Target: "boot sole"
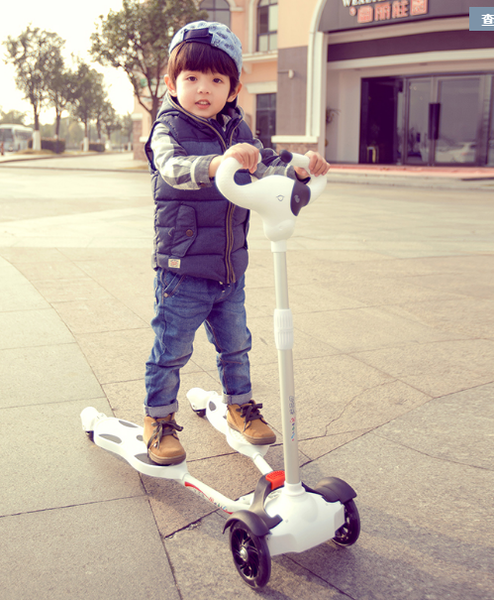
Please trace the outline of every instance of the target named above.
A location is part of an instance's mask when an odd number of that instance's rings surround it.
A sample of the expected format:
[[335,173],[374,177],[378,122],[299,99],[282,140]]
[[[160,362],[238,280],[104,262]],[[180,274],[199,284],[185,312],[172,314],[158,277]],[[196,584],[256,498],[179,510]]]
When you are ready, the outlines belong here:
[[274,435],[268,438],[252,438],[248,436],[243,432],[234,427],[227,421],[229,428],[236,432],[241,434],[247,442],[253,445],[269,445],[275,443],[277,437]]
[[148,458],[154,463],[161,466],[170,466],[182,463],[186,458],[186,454],[181,455],[177,457],[168,458],[162,457],[155,457],[150,453],[148,451]]

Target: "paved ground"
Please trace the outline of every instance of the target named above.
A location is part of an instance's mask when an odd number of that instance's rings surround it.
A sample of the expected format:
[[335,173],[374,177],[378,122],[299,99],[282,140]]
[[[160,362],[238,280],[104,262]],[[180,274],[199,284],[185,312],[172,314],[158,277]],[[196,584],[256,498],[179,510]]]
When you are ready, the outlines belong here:
[[[306,552],[273,558],[271,581],[262,593],[249,590],[237,576],[223,532],[224,515],[176,484],[139,475],[125,463],[91,444],[81,432],[79,414],[86,405],[139,423],[142,418],[143,368],[151,345],[152,281],[150,262],[152,215],[148,175],[125,154],[0,163],[0,411],[2,416],[0,510],[0,595],[2,600],[39,599],[224,599],[237,598],[393,600],[489,600],[494,598],[494,186],[490,171],[358,170],[345,166],[334,167],[326,193],[303,213],[289,247],[290,298],[296,328],[294,349],[302,474],[310,486],[328,474],[343,478],[357,490],[363,530],[356,545],[342,550],[330,542]],[[184,371],[179,417],[191,473],[233,498],[252,491],[259,475],[246,459],[233,454],[217,433],[186,406],[184,392],[193,385],[218,390],[213,354],[201,332],[192,361]],[[277,369],[272,332],[273,289],[271,255],[255,215],[250,234],[251,262],[248,275],[248,313],[254,340],[252,367],[256,397],[264,402],[267,419],[280,432]],[[274,468],[283,467],[280,444],[266,455]]]

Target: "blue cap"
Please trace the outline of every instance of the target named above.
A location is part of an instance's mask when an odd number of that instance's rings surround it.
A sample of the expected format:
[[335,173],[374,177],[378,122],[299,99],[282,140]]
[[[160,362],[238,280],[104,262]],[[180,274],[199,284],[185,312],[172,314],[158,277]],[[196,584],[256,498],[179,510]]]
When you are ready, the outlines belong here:
[[208,44],[225,52],[235,62],[240,78],[242,67],[242,48],[241,43],[237,36],[224,24],[216,22],[197,21],[189,24],[181,28],[174,36],[169,47],[169,55],[176,46],[182,42],[192,42]]

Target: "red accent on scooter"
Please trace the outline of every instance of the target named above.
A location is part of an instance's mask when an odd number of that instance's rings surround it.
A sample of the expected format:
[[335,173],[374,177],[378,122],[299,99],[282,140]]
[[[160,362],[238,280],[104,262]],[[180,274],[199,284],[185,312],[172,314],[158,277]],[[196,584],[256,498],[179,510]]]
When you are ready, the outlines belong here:
[[285,472],[280,470],[276,471],[272,471],[266,475],[266,479],[271,483],[271,490],[275,490],[283,486],[285,481]]

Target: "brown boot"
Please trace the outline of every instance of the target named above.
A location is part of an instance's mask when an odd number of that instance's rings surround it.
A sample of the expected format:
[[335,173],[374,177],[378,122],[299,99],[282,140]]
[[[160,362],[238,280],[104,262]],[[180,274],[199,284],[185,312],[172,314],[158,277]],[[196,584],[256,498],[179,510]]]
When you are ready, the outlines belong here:
[[262,408],[262,404],[256,404],[254,400],[250,400],[248,403],[241,405],[236,404],[228,405],[227,416],[227,423],[233,429],[241,433],[248,442],[254,445],[262,445],[273,444],[276,440],[276,436],[270,428],[260,413],[260,409]]
[[143,440],[147,445],[149,459],[160,465],[173,465],[178,464],[184,461],[186,457],[186,453],[178,438],[177,431],[182,431],[183,427],[177,425],[174,419],[174,412],[166,417],[162,418],[157,418],[146,416],[144,420]]

